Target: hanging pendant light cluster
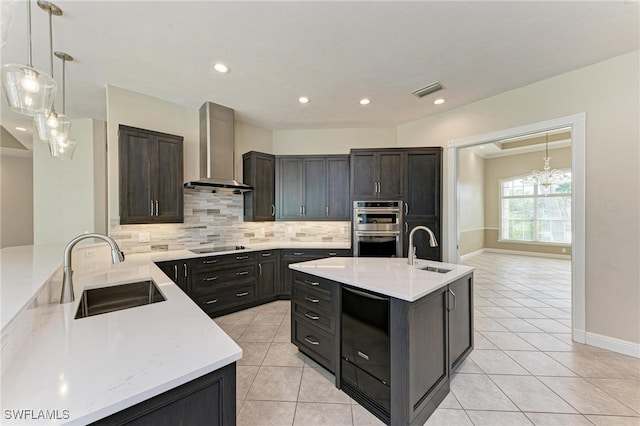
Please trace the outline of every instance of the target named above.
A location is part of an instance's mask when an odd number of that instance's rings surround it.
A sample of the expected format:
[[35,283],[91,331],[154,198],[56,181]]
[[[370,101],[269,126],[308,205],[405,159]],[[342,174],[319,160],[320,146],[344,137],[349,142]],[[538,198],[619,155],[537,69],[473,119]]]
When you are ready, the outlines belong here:
[[51,155],[56,158],[71,159],[75,150],[76,142],[68,137],[72,121],[65,115],[65,61],[72,61],[74,57],[62,52],[55,52],[56,56],[63,60],[63,113],[58,113],[55,109],[54,103],[57,90],[57,84],[53,78],[54,70],[52,24],[52,17],[63,15],[62,9],[47,0],[38,0],[37,5],[49,15],[50,76],[32,67],[31,25],[31,0],[27,0],[27,6],[28,54],[29,62],[27,66],[13,64],[5,65],[2,70],[2,81],[8,103],[11,109],[21,114],[32,116],[37,136],[42,141],[49,144]]
[[542,170],[533,170],[527,179],[537,185],[548,195],[551,186],[557,184],[565,182],[569,180],[568,176],[562,171],[555,169],[551,169],[550,162],[551,158],[548,151],[548,133],[545,134],[545,157],[543,157],[544,165]]

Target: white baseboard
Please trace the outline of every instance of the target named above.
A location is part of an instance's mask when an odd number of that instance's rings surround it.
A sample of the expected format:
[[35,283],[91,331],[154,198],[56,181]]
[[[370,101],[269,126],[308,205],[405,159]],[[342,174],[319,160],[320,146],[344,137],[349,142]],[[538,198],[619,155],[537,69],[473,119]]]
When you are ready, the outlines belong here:
[[510,250],[490,248],[485,248],[484,251],[488,252],[512,255],[520,255],[536,257],[553,258],[558,259],[571,260],[571,255],[557,254],[524,251]]
[[586,334],[585,330],[578,329],[574,328],[572,328],[572,340],[578,343],[585,344],[586,344]]
[[637,358],[640,358],[640,344],[593,333],[586,332],[586,344],[604,349],[610,350],[619,353]]
[[483,248],[460,256],[460,261],[462,261],[477,255],[484,253],[486,249]]

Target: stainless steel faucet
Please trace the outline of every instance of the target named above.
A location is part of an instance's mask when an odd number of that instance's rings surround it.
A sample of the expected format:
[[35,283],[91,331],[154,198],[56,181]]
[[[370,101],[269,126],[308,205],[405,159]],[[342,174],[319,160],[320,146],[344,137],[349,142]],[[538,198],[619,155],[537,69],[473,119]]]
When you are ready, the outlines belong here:
[[429,244],[432,248],[438,246],[438,243],[434,234],[431,229],[425,226],[415,226],[411,231],[409,235],[409,240],[408,247],[409,251],[408,256],[408,262],[407,260],[408,265],[414,265],[414,259],[416,255],[416,248],[413,244],[413,237],[415,232],[419,230],[426,231],[429,235]]
[[74,301],[74,297],[72,276],[73,272],[72,267],[72,251],[76,244],[84,239],[95,238],[100,239],[108,243],[111,248],[112,261],[114,264],[124,261],[124,255],[120,250],[116,242],[108,236],[96,233],[86,233],[78,236],[71,240],[67,245],[64,252],[64,258],[63,281],[60,304],[67,303]]

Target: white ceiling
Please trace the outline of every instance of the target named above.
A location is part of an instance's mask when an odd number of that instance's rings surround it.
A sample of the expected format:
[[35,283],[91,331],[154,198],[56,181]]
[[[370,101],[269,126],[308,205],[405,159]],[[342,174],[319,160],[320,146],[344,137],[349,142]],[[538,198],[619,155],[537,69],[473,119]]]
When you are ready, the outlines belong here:
[[[133,1],[53,0],[65,13],[53,19],[54,49],[65,51],[77,59],[67,65],[67,114],[73,118],[95,118],[106,120],[106,84],[113,85],[194,108],[208,100],[234,108],[238,120],[273,129],[395,126],[614,57],[640,48],[639,3],[627,0],[542,2],[538,1],[493,2],[489,1],[347,2]],[[14,4],[6,46],[0,51],[2,63],[26,63],[26,2],[19,0]],[[49,71],[48,16],[33,2],[34,67]],[[31,128],[30,120],[9,111],[5,100],[1,100],[1,124],[29,147],[31,136],[13,129],[19,124]],[[441,81],[447,89],[419,100],[410,92],[435,81]],[[223,76],[212,71],[212,65],[220,60],[229,66],[231,72]],[[62,63],[55,58],[55,78],[60,81]],[[431,102],[440,95],[448,101],[437,107]],[[303,94],[312,100],[304,106],[296,101]],[[371,98],[371,105],[361,106],[358,102],[361,97]],[[56,108],[61,111],[61,95]]]

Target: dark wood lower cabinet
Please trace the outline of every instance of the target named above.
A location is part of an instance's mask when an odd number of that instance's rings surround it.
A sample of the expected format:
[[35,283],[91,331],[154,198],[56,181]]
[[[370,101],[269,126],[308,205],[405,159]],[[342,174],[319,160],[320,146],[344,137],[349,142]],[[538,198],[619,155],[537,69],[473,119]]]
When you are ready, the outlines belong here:
[[450,371],[453,371],[466,357],[473,349],[474,343],[473,322],[473,314],[474,310],[473,301],[473,280],[471,275],[457,280],[448,286],[448,295],[449,337],[449,363]]
[[195,425],[212,425],[231,426],[236,424],[236,366],[235,362],[189,382],[95,422],[91,425],[109,426],[122,425],[141,426],[152,425],[156,426]]

